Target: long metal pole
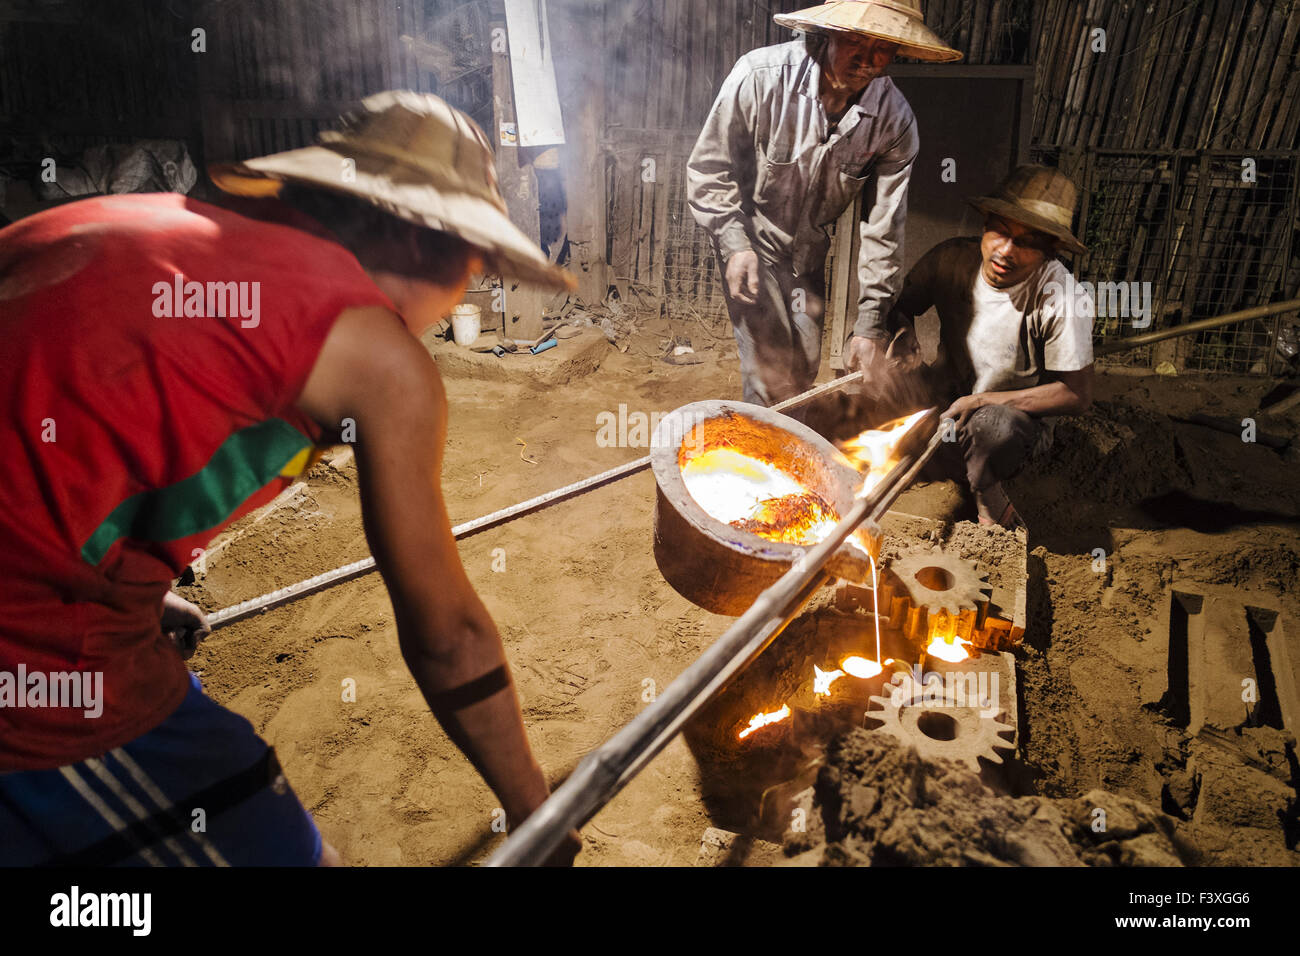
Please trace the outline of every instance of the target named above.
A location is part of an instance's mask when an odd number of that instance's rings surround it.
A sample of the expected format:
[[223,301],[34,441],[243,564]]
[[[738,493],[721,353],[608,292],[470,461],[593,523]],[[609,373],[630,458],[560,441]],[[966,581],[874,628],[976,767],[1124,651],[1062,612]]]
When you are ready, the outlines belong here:
[[[503,524],[509,521],[637,473],[649,467],[651,459],[647,456],[594,475],[547,493],[510,506],[453,527],[453,536],[458,540]],[[256,613],[296,600],[332,586],[365,575],[376,568],[375,558],[368,557],[206,615],[207,624],[213,630]],[[803,405],[822,395],[839,390],[862,379],[862,372],[854,372],[818,386],[773,406],[774,410],[781,411]]]
[[1191,322],[1161,330],[1124,338],[1103,344],[1094,350],[1094,356],[1114,354],[1160,341],[1214,328],[1300,309],[1300,298],[1251,308]]
[[[586,823],[661,751],[703,705],[774,640],[828,576],[823,568],[832,555],[865,520],[879,520],[940,446],[943,430],[937,429],[924,449],[905,456],[870,493],[859,499],[834,529],[775,583],[761,593],[750,608],[661,694],[644,710],[604,744],[584,758],[571,776],[511,835],[504,846],[488,861],[490,866],[539,866],[560,844],[568,832]],[[933,426],[937,409],[930,414],[913,428]]]

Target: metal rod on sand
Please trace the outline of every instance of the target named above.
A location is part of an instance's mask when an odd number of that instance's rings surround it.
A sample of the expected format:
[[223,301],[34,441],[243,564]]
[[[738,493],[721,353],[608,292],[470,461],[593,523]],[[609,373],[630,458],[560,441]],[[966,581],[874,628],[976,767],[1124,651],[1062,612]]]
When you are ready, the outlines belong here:
[[[637,473],[650,467],[651,458],[646,456],[583,479],[550,492],[518,503],[453,527],[453,536],[459,540]],[[332,586],[367,574],[376,568],[375,558],[368,557],[208,614],[205,618],[210,628],[214,630],[256,613],[294,601]],[[862,372],[854,372],[818,386],[773,406],[773,410],[780,411],[800,406],[828,393],[837,391],[861,380]]]
[[[943,432],[937,427],[923,450],[906,453],[877,486],[860,499],[830,533],[757,598],[751,607],[659,696],[609,740],[588,755],[565,782],[510,836],[504,846],[489,860],[489,866],[525,866],[542,864],[572,830],[586,823],[670,742],[686,722],[739,671],[757,657],[781,632],[829,576],[823,568],[832,555],[863,522],[879,520],[939,448]],[[917,435],[936,424],[937,408],[912,425]]]

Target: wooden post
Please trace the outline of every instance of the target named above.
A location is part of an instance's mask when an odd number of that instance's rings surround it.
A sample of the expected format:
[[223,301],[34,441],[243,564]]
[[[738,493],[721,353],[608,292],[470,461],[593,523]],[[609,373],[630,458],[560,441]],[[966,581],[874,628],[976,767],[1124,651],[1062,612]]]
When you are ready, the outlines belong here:
[[857,265],[860,242],[859,222],[862,209],[862,198],[859,194],[837,220],[835,234],[834,257],[832,265],[831,285],[828,291],[826,311],[830,321],[830,367],[838,371],[845,369],[843,351],[845,342],[852,326],[847,320],[851,314],[856,322],[857,302]]
[[571,257],[568,267],[579,280],[579,296],[588,304],[602,301],[609,287],[605,254],[606,241],[605,108],[605,37],[603,4],[589,0],[551,0],[552,33],[557,48],[583,52],[581,56],[565,55],[554,58],[567,143],[561,150],[567,209],[566,223]]
[[[489,134],[495,151],[498,180],[511,220],[540,248],[539,196],[531,155],[517,145],[518,126],[515,112],[509,51],[496,50],[493,54],[493,108],[494,128]],[[524,341],[535,341],[542,334],[542,310],[548,295],[541,290],[503,278],[504,310],[497,326],[506,338]],[[491,23],[492,36],[500,36],[496,30],[505,31],[504,10]],[[515,131],[515,143],[503,143],[503,129],[509,123]]]

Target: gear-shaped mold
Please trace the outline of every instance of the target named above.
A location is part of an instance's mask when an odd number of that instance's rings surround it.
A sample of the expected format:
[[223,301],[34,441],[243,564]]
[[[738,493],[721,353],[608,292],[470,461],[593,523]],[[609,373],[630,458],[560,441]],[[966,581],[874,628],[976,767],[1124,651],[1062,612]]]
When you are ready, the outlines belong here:
[[941,704],[925,701],[923,690],[905,683],[902,687],[894,687],[891,696],[871,696],[871,706],[865,716],[868,723],[877,722],[875,729],[891,735],[904,744],[914,746],[924,759],[933,760],[944,758],[963,763],[977,773],[981,772],[980,758],[997,765],[1003,762],[1000,751],[1015,749],[1015,741],[1002,735],[1015,735],[1015,728],[998,720],[995,716],[985,716],[986,711],[976,706],[957,706],[947,699]]
[[915,641],[924,642],[935,632],[970,640],[974,631],[984,627],[992,591],[986,575],[974,561],[961,558],[939,549],[910,551],[891,561],[888,567],[890,620],[900,622],[904,635]]

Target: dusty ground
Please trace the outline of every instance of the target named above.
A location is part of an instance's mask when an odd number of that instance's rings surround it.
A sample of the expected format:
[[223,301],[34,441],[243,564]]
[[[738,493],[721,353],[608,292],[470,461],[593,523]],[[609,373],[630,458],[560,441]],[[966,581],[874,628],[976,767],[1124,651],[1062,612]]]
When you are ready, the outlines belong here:
[[[1188,738],[1159,707],[1167,686],[1163,590],[1173,580],[1227,585],[1281,608],[1296,623],[1300,483],[1277,452],[1165,417],[1200,410],[1237,417],[1257,406],[1265,382],[1102,376],[1095,413],[1061,424],[1058,455],[1011,490],[1028,525],[1038,583],[1031,593],[1031,626],[1019,658],[1025,791],[1063,803],[1100,789],[1166,813],[1205,862],[1295,863],[1294,760],[1281,733],[1264,728],[1229,733],[1211,744]],[[371,575],[216,632],[191,662],[214,698],[247,717],[276,748],[294,787],[347,862],[366,865],[467,863],[484,859],[504,838],[491,828],[496,800],[434,722],[400,659],[390,605],[378,575]],[[649,471],[461,542],[462,560],[503,634],[538,759],[555,780],[646,705],[731,621],[696,608],[662,582],[651,554],[653,482]],[[633,413],[665,412],[693,400],[740,395],[735,352],[698,323],[650,323],[624,354],[592,330],[537,358],[484,358],[437,346],[452,411],[443,483],[453,522],[464,521],[643,455],[645,446],[603,447],[598,416],[626,406],[626,438],[644,442]],[[354,469],[346,455],[316,469],[290,502],[235,527],[188,592],[207,609],[222,607],[365,556]],[[737,815],[715,800],[728,769],[700,763],[680,738],[585,828],[580,865],[695,863],[706,828],[734,825]],[[702,364],[675,368],[659,360],[659,342],[685,330],[696,342]],[[952,486],[930,485],[912,492],[899,507],[953,511],[962,505]],[[770,848],[745,844],[724,855],[727,862],[772,862]],[[895,766],[899,759],[859,755],[844,766]],[[1295,431],[1296,419],[1260,423],[1260,430]],[[1097,547],[1108,554],[1105,572],[1092,570]],[[355,680],[356,702],[343,702],[341,688]]]

